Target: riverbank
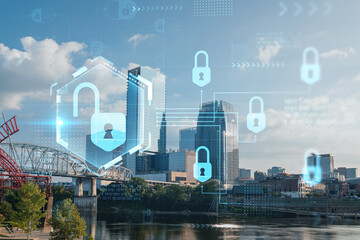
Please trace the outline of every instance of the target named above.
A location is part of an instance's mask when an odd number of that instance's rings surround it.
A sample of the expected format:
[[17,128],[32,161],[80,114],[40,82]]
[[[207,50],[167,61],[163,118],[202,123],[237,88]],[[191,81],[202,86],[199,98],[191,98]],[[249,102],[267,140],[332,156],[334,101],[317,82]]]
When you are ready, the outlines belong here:
[[[25,240],[27,239],[27,235],[24,231],[15,229],[14,232],[10,233],[9,232],[6,228],[1,226],[0,229],[0,239],[4,239],[21,240]],[[30,239],[35,240],[46,240],[50,239],[50,232],[45,232],[41,229],[42,230],[34,231],[32,234]]]

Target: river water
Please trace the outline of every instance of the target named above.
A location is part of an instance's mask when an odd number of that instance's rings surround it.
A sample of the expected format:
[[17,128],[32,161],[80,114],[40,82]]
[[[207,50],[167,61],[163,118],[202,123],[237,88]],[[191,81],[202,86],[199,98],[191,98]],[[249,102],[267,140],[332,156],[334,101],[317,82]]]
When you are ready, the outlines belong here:
[[195,239],[201,240],[224,239],[265,240],[271,239],[284,240],[291,240],[295,239],[308,240],[331,240],[360,239],[360,221],[335,219],[305,218],[251,218],[221,217],[217,218],[211,217],[192,218],[186,217],[156,217],[148,222],[133,222],[128,218],[122,218],[115,214],[109,216],[98,213],[95,221],[94,217],[91,225],[89,225],[88,231],[92,231],[96,240],[122,240],[131,239],[150,240]]

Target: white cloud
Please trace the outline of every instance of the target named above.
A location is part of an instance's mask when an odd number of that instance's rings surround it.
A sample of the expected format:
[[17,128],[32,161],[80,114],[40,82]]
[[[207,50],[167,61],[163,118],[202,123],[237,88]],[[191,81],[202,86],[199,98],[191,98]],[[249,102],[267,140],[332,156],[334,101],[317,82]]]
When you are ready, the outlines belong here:
[[81,53],[85,46],[84,44],[76,42],[70,42],[58,44],[52,39],[46,39],[41,41],[37,41],[31,37],[25,37],[20,40],[24,50],[12,49],[0,43],[0,109],[12,109],[17,110],[21,109],[21,104],[26,98],[30,97],[36,99],[46,99],[48,96],[48,89],[52,82],[58,77],[62,75],[70,73],[76,69],[72,64],[72,53]]
[[[242,151],[240,158],[240,166],[245,166],[254,169],[265,170],[271,166],[278,165],[286,168],[287,172],[297,173],[301,173],[305,163],[303,156],[306,150],[312,148],[316,149],[321,153],[332,153],[335,157],[335,168],[344,165],[348,167],[357,167],[357,157],[360,153],[357,149],[360,143],[360,139],[355,136],[360,136],[360,131],[358,124],[360,121],[360,97],[355,95],[340,98],[324,94],[318,97],[312,98],[310,104],[312,108],[301,111],[298,110],[290,114],[296,118],[293,122],[285,121],[289,117],[289,113],[283,110],[266,109],[267,126],[265,130],[258,135],[258,142],[254,144],[241,145],[240,148]],[[245,122],[246,120],[243,116],[241,121]],[[261,153],[256,152],[261,148]],[[303,114],[305,110],[308,114]],[[251,159],[251,161],[246,161],[246,159]],[[322,110],[318,110],[320,106]]]
[[136,34],[127,40],[129,41],[127,42],[131,43],[136,47],[139,43],[141,41],[145,41],[153,37],[155,35],[153,34]]
[[325,52],[320,55],[321,58],[325,58],[338,57],[339,59],[343,59],[349,57],[351,55],[355,54],[356,50],[355,52],[354,48],[349,47],[343,50],[335,49]]
[[268,64],[272,58],[276,56],[278,53],[281,47],[280,43],[278,42],[273,43],[275,44],[269,45],[268,45],[264,48],[260,48],[258,49],[259,51],[257,58],[257,59],[263,63],[264,63]]

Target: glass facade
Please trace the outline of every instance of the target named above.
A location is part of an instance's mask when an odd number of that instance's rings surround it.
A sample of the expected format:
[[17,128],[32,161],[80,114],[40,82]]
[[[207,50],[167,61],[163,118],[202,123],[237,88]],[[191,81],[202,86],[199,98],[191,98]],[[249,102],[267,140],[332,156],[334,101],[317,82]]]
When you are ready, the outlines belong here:
[[329,177],[334,170],[334,157],[330,154],[319,154],[319,155],[312,153],[311,155],[307,157],[307,165],[310,166],[317,166],[317,164],[319,164],[322,171],[323,178]]
[[184,151],[182,152],[173,152],[169,153],[169,171],[182,171],[182,172],[186,171],[186,162],[185,164],[186,158],[186,152]]
[[[218,179],[222,185],[228,184],[226,187],[230,187],[238,181],[239,175],[239,160],[238,137],[238,132],[236,114],[233,113],[233,106],[229,103],[219,100],[214,101],[203,104],[199,112],[197,127],[197,131],[195,139],[195,147],[206,146],[210,152],[210,162],[212,165],[212,179]],[[206,155],[204,151],[199,151],[199,162],[206,162]]]
[[196,128],[188,128],[184,129],[181,129],[179,132],[179,149],[182,150],[195,150],[195,142]]
[[[128,77],[132,79],[131,75],[136,77],[140,75],[148,81],[152,83],[152,96],[148,96],[149,93],[146,86],[143,94],[138,93],[144,90],[137,86],[133,82],[129,81],[127,93],[127,149],[130,149],[130,147],[142,143],[141,148],[144,151],[126,155],[125,166],[133,171],[134,175],[139,170],[144,171],[144,166],[135,166],[142,161],[137,156],[160,153],[166,153],[166,131],[165,108],[165,76],[156,69],[145,66],[146,67],[139,67],[128,71]],[[155,166],[162,166],[162,168],[166,168],[165,163],[155,163]],[[158,162],[164,160],[163,158],[156,158]],[[158,109],[162,109],[164,111],[160,111],[161,115],[158,115]],[[161,124],[158,123],[158,118],[161,118]]]

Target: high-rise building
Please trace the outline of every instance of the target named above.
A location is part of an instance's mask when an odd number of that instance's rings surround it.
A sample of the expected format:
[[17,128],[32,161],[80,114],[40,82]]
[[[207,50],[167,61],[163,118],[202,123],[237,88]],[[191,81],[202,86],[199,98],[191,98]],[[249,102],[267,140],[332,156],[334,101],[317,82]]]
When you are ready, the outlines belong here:
[[346,179],[356,178],[357,176],[357,168],[352,168],[340,167],[336,169],[335,168],[334,172],[338,172],[340,174],[338,175],[343,175],[345,178]]
[[280,173],[285,173],[285,169],[284,168],[273,166],[275,167],[271,167],[273,168],[267,170],[267,175],[270,176],[275,176],[279,174]]
[[186,172],[187,174],[187,180],[190,181],[195,181],[195,179],[193,175],[193,166],[195,162],[196,157],[195,156],[195,152],[193,151],[189,151],[185,150],[187,151],[183,151],[171,152],[169,154],[169,171]]
[[320,165],[321,171],[322,169],[322,177],[325,178],[332,176],[332,174],[334,170],[334,159],[333,155],[329,154],[317,154],[311,153],[310,156],[307,157],[307,165],[310,166],[315,166]]
[[[232,113],[234,112],[231,104],[221,100],[214,101],[202,104],[198,117],[195,141],[195,149],[201,146],[207,147],[209,151],[209,160],[212,166],[212,179],[218,179],[222,185],[227,184],[227,187],[230,187],[238,181],[239,173],[238,169],[239,165],[238,133],[236,115]],[[199,162],[206,162],[207,160],[206,152],[203,150],[199,152]]]
[[357,168],[346,168],[346,179],[357,178]]
[[155,170],[155,155],[151,155],[149,154],[147,155],[138,155],[136,158],[136,173],[139,174],[147,174],[150,172],[156,171]]
[[195,150],[195,143],[196,127],[191,128],[181,129],[179,132],[179,149],[182,150]]
[[266,176],[266,173],[258,171],[255,171],[254,174],[254,180],[258,182],[265,180]]
[[251,178],[251,171],[250,169],[240,168],[239,169],[239,175],[240,179],[246,179]]
[[[140,75],[152,84],[151,98],[148,97],[149,91],[145,91],[140,87],[140,83],[136,81],[128,81],[127,98],[126,135],[127,139],[126,142],[127,150],[143,142],[142,147],[145,151],[126,155],[125,160],[125,166],[136,173],[136,170],[143,169],[143,166],[137,168],[136,164],[139,160],[137,156],[142,155],[162,153],[166,153],[166,137],[165,104],[165,76],[159,70],[141,66],[128,71],[128,78],[131,79]],[[157,119],[159,113],[158,109],[164,109],[161,115],[162,121],[159,126]]]
[[164,154],[162,153],[166,153],[166,118],[165,111],[162,116],[160,131],[160,135],[158,141],[158,152]]

